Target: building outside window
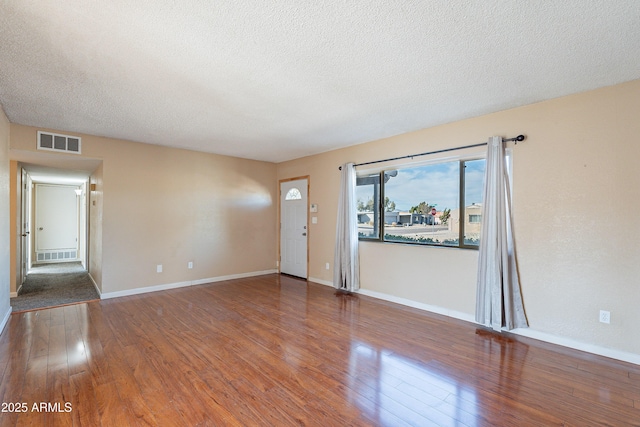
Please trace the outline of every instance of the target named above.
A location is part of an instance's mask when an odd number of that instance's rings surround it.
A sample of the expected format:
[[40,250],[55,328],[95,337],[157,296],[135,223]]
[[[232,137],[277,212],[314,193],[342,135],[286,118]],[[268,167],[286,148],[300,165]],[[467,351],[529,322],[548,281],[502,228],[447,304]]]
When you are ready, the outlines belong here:
[[[470,248],[475,248],[479,245],[480,234],[483,181],[484,177],[485,159],[473,159],[437,162],[418,166],[400,167],[373,173],[363,173],[358,175],[356,188],[358,229],[361,240],[374,240],[388,242]],[[466,219],[461,225],[460,218]]]

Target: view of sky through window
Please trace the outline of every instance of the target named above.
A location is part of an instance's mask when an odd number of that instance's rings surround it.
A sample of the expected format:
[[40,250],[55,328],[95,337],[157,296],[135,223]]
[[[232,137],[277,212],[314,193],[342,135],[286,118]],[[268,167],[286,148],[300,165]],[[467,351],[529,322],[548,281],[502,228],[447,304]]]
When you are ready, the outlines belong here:
[[406,211],[424,201],[440,210],[447,208],[454,209],[459,206],[459,163],[457,161],[398,170],[398,175],[389,179],[385,186],[385,196],[395,203],[396,210]]
[[[384,170],[384,182],[380,181],[381,174],[359,175],[356,188],[358,232],[361,238],[381,239],[387,241],[458,246],[477,246],[480,237],[481,211],[484,175],[486,159],[475,159],[462,161],[458,160],[411,167]],[[464,167],[464,181],[461,181],[460,167]],[[463,196],[464,210],[460,205],[461,191]],[[384,214],[376,208],[382,203]],[[460,236],[464,236],[464,242],[460,241]]]
[[482,202],[482,198],[483,186],[486,162],[486,159],[479,159],[475,160],[467,161],[465,163],[466,168],[465,173],[465,205],[478,204]]

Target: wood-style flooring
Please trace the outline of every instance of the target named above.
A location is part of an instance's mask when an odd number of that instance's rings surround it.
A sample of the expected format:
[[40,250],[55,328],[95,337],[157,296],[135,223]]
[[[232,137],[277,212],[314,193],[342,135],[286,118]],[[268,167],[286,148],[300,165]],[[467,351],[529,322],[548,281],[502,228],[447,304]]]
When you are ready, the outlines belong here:
[[332,288],[278,275],[269,275],[17,314],[13,315],[0,338],[0,399],[6,412],[0,413],[0,426],[129,426],[299,426],[548,426],[553,425],[602,426],[640,425],[640,367],[523,338],[497,335],[468,323],[363,296],[336,295]]

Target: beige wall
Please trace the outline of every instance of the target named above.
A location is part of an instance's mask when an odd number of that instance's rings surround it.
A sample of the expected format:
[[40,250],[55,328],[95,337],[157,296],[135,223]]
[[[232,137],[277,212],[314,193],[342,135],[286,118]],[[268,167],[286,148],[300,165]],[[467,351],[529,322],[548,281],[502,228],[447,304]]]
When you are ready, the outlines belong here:
[[[525,307],[532,330],[577,342],[640,355],[640,336],[635,328],[640,324],[638,280],[640,276],[640,220],[632,214],[640,209],[640,176],[636,164],[640,155],[640,80],[531,105],[278,164],[278,179],[310,174],[310,202],[319,204],[318,223],[310,225],[310,277],[329,283],[333,272],[324,268],[325,261],[332,264],[339,182],[338,165],[347,162],[361,162],[481,142],[493,134],[509,137],[524,133],[528,139],[513,148],[514,224]],[[361,286],[365,289],[474,316],[477,251],[361,242]],[[598,323],[599,309],[611,311],[611,325]]]
[[[91,237],[89,268],[103,294],[232,275],[246,274],[275,269],[276,255],[276,168],[274,164],[86,135],[82,135],[82,156],[102,160],[102,165],[90,179],[98,187],[91,195],[90,231]],[[35,152],[36,128],[11,124],[11,149]],[[163,264],[163,273],[156,273],[156,264]],[[194,269],[186,269],[189,261],[194,263]]]
[[0,107],[0,241],[5,243],[0,246],[0,326],[3,326],[3,321],[6,320],[11,309],[9,303],[10,299],[10,285],[12,281],[10,274],[11,269],[10,256],[10,245],[5,242],[12,242],[11,238],[10,211],[11,207],[10,198],[10,169],[9,152],[10,124],[1,106]]
[[[94,171],[89,180],[90,184],[87,190],[89,209],[89,249],[88,270],[100,291],[102,292],[102,256],[103,235],[102,231],[103,225],[103,166],[101,163],[98,168]],[[96,187],[92,191],[93,186]]]

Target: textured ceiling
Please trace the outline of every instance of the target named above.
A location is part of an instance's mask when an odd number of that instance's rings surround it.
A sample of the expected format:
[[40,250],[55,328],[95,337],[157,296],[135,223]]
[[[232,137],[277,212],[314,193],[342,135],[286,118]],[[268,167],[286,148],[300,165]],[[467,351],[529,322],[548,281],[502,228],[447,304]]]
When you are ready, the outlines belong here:
[[278,1],[138,0],[83,1],[0,0],[0,102],[11,122],[277,162],[634,79],[640,78],[640,0],[597,1],[593,0],[531,1],[342,0]]

